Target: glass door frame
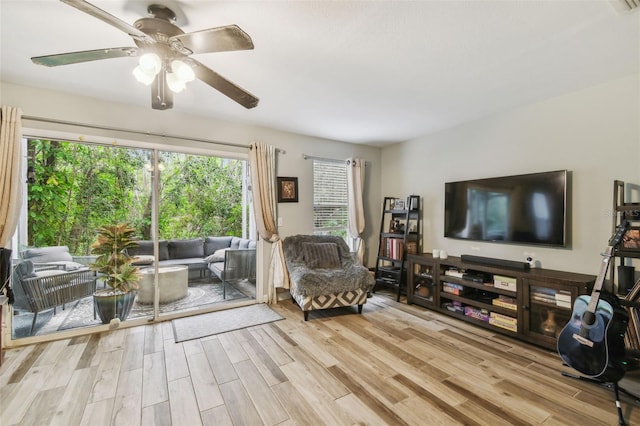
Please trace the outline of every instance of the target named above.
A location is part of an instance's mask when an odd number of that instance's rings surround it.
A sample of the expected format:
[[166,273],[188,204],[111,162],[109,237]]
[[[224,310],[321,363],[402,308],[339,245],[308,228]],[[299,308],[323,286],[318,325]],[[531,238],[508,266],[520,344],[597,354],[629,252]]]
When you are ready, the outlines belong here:
[[[243,170],[248,170],[249,155],[247,151],[240,148],[195,141],[187,146],[175,146],[164,140],[157,141],[153,136],[147,142],[134,139],[116,139],[109,137],[24,127],[22,133],[23,153],[25,160],[23,162],[22,179],[26,182],[27,169],[26,152],[27,139],[38,139],[59,140],[89,144],[118,146],[123,148],[146,149],[152,152],[154,174],[158,177],[159,151],[168,151],[186,154],[213,156],[245,161]],[[157,323],[179,318],[263,302],[264,296],[262,257],[263,244],[258,239],[257,243],[256,288],[256,298],[251,300],[232,301],[221,306],[197,309],[190,311],[159,315],[157,267],[154,276],[154,299],[153,316],[131,319],[121,322],[118,329],[123,329],[153,323]],[[7,321],[0,332],[4,333],[2,341],[6,348],[11,348],[114,330],[109,324],[58,331],[49,334],[25,337],[14,339],[12,335],[13,327],[12,321],[13,309],[3,309],[3,315]],[[158,224],[158,197],[159,179],[153,179],[152,192],[152,227],[154,243],[154,257],[157,265],[159,235]],[[15,258],[20,239],[19,233],[27,228],[27,209],[26,184],[23,190],[23,199],[18,227],[12,239],[12,246]],[[251,234],[256,228],[250,223],[243,227],[243,234],[247,228]],[[248,188],[250,183],[245,172],[243,179],[247,179],[243,187]],[[248,206],[250,213],[246,217],[250,219],[253,214],[252,206]],[[242,193],[245,199],[248,189]],[[247,199],[247,203],[252,201]]]

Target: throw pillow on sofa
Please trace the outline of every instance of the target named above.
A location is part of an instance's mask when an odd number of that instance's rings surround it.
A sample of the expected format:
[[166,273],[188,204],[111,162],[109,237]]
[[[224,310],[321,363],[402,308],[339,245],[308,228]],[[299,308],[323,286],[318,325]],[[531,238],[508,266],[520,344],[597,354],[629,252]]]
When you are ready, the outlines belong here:
[[31,261],[36,264],[41,263],[73,261],[72,257],[67,246],[50,246],[48,247],[44,247],[28,249],[24,251],[22,257]]
[[193,238],[195,239],[177,240],[170,240],[168,245],[169,251],[169,255],[171,259],[203,258],[204,258],[204,247],[202,238]]
[[[140,240],[136,241],[138,245],[127,250],[129,256],[133,257],[142,255],[153,256],[154,254],[154,245],[152,240]],[[158,252],[159,261],[168,260],[169,258],[168,240],[161,240],[158,242],[159,254]]]
[[212,254],[206,257],[205,260],[208,263],[221,262],[225,261],[225,257],[226,251],[230,249],[231,248],[223,248],[225,249],[220,249],[216,251]]

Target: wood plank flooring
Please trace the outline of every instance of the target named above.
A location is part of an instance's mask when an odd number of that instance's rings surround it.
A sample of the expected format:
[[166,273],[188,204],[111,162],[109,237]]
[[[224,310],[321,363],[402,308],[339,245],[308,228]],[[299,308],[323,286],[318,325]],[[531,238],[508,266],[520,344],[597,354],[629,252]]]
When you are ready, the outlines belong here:
[[[353,308],[311,313],[309,322],[304,322],[301,311],[288,300],[273,307],[287,319],[277,322],[176,344],[170,322],[160,323],[8,350],[0,372],[0,425],[187,425],[432,425],[445,424],[488,425],[617,425],[617,417],[612,390],[561,376],[565,369],[556,354],[417,307],[395,302],[392,295],[379,292],[367,301],[361,316]],[[640,408],[627,396],[621,402],[627,423],[640,425]],[[621,384],[630,390],[640,387],[636,378],[629,372]]]

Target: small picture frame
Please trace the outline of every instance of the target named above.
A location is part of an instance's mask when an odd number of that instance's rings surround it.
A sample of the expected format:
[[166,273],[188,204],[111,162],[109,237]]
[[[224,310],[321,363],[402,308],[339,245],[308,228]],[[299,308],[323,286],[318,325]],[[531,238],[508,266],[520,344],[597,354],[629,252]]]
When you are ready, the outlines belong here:
[[405,208],[405,204],[404,200],[396,199],[394,209],[397,210],[402,210]]
[[277,201],[280,203],[293,202],[298,203],[298,177],[277,177]]

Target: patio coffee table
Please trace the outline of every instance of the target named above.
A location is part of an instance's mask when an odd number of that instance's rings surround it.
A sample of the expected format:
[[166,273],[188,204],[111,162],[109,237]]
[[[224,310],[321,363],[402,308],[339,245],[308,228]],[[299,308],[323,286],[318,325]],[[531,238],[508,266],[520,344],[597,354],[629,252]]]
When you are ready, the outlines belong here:
[[[177,265],[158,268],[159,302],[161,304],[172,302],[186,297],[188,293],[188,267],[183,265]],[[139,282],[138,299],[138,303],[145,304],[152,304],[154,293],[154,280],[155,268],[148,268],[140,271],[141,277]]]

